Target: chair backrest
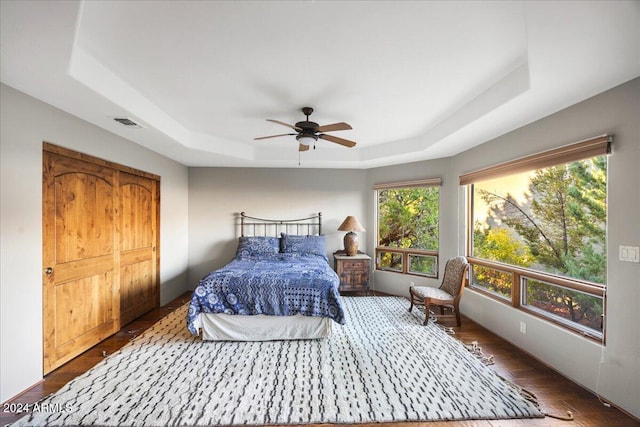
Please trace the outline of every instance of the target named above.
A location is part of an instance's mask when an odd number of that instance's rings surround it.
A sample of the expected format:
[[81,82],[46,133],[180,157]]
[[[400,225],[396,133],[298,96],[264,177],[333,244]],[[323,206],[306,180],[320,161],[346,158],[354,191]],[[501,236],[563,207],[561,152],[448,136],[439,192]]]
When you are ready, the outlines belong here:
[[447,261],[445,268],[443,280],[440,288],[454,297],[460,293],[464,279],[464,275],[466,272],[468,265],[467,259],[463,256],[458,256]]

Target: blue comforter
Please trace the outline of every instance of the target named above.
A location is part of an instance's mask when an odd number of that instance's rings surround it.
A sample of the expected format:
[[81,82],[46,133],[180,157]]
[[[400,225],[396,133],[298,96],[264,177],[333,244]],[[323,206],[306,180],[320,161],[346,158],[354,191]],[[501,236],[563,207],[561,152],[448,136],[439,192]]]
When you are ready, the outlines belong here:
[[230,263],[221,268],[210,273],[201,280],[194,291],[189,307],[187,319],[189,331],[198,336],[198,331],[194,323],[200,313],[221,313],[247,315],[259,314],[285,316],[300,314],[310,316],[327,317],[344,325],[344,314],[338,291],[339,279],[324,257],[310,254],[290,253],[276,253],[234,258]]

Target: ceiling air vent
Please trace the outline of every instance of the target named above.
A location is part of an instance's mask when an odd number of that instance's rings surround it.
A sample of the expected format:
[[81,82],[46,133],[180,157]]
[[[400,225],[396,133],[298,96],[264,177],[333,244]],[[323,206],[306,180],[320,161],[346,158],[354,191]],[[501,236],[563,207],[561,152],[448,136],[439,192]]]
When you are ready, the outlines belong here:
[[129,118],[127,118],[115,117],[114,120],[125,126],[134,127],[138,127],[140,128],[143,127]]

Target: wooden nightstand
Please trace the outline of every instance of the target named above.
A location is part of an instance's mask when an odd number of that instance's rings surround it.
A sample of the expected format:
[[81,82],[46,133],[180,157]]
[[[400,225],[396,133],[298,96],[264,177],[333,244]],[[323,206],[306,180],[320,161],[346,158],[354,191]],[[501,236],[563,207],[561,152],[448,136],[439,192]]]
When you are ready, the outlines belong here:
[[371,258],[367,255],[362,253],[352,256],[346,256],[343,252],[339,251],[334,254],[334,268],[340,280],[339,290],[341,293],[348,292],[369,292],[369,286],[370,264]]

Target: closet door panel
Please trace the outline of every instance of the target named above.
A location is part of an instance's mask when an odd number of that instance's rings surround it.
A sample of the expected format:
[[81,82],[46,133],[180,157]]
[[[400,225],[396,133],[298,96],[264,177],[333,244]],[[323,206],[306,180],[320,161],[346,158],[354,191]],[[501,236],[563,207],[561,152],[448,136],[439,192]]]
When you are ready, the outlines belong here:
[[157,250],[156,246],[157,202],[157,181],[143,177],[121,172],[119,180],[120,208],[119,222],[120,272],[120,316],[121,326],[158,306],[159,298],[157,287]]
[[[65,345],[106,324],[113,318],[113,306],[110,301],[113,290],[112,272],[106,272],[101,274],[87,277],[58,285],[55,290],[56,312],[56,348]],[[79,305],[78,301],[83,301]]]
[[104,178],[112,178],[88,173],[65,173],[55,177],[55,209],[56,263],[63,264],[79,261],[114,253],[114,220],[114,205],[113,182]]
[[43,193],[43,245],[44,277],[43,281],[44,371],[49,372],[118,330],[119,323],[118,316],[117,281],[114,282],[117,253],[114,216],[116,207],[117,178],[113,170],[79,160],[44,152]]

